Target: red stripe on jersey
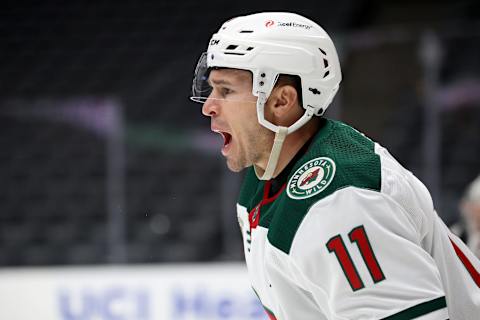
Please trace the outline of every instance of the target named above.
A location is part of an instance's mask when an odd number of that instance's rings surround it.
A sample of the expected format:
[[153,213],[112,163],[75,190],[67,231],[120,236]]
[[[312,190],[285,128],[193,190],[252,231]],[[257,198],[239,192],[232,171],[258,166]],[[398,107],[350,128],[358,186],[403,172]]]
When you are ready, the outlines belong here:
[[262,205],[268,204],[276,200],[285,189],[286,187],[286,183],[284,183],[280,189],[276,194],[269,198],[268,196],[270,192],[271,186],[271,181],[267,181],[264,188],[264,193],[263,198],[261,204]]
[[269,318],[269,320],[277,320],[277,319],[273,313],[265,307],[264,308]]
[[470,261],[464,253],[455,243],[451,238],[450,240],[457,255],[469,273],[473,280],[480,289],[480,273],[478,272]]
[[270,203],[276,200],[285,189],[286,187],[286,183],[282,185],[280,189],[276,194],[269,198],[268,196],[271,188],[271,181],[267,181],[264,187],[264,193],[263,198],[258,205],[253,208],[249,214],[250,232],[258,226],[260,221],[260,217],[262,206]]
[[273,312],[268,308],[264,305],[263,304],[256,290],[252,287],[253,290],[255,294],[259,300],[263,308],[267,314],[269,318],[269,320],[277,320],[277,319]]

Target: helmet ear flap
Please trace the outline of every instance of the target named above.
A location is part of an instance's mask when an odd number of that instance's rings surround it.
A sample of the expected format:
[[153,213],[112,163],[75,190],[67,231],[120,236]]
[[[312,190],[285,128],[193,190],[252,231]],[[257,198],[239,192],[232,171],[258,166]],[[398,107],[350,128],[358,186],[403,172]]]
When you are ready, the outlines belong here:
[[267,99],[270,95],[276,82],[277,82],[279,74],[268,69],[257,69],[252,72],[252,94],[258,97],[259,93],[263,93]]
[[326,110],[333,100],[339,88],[339,84],[338,83],[332,87],[330,83],[325,81],[322,79],[315,78],[312,80],[306,77],[302,78],[302,94],[303,100],[305,104],[302,105],[305,110],[308,107],[313,107],[315,111],[315,116],[322,116]]

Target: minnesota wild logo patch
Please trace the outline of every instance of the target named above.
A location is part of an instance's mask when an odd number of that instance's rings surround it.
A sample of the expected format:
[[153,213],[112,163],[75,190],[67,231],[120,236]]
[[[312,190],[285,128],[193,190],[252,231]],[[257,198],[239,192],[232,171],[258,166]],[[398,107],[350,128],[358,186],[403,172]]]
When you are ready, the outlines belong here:
[[316,195],[323,191],[331,182],[334,178],[336,167],[334,161],[327,157],[319,157],[309,161],[296,170],[290,179],[287,186],[287,193],[290,198],[295,199],[305,199]]

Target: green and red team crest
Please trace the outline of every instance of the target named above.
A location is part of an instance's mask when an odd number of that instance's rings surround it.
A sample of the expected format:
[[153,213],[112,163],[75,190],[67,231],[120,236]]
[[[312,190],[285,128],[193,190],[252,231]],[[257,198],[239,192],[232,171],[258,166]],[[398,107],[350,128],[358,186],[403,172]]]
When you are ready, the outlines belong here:
[[335,164],[332,159],[325,157],[321,157],[310,160],[298,169],[295,172],[288,182],[287,191],[288,196],[293,199],[305,199],[316,195],[324,190],[332,181],[335,174]]

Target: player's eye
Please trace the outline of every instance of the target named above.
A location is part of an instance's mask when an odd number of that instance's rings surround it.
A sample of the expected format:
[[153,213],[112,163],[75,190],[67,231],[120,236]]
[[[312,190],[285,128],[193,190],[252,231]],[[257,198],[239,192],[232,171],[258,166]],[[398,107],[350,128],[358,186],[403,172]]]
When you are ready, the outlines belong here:
[[224,97],[233,92],[234,91],[228,88],[222,87],[220,90],[221,95]]

